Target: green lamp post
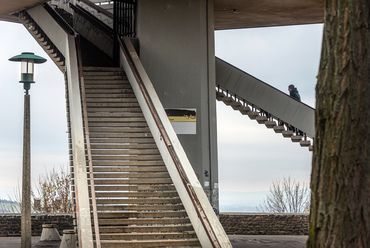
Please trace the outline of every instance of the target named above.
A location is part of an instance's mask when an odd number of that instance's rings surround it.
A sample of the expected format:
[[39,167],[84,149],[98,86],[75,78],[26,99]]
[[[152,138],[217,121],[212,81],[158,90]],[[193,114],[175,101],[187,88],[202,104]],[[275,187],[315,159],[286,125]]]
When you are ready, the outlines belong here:
[[34,80],[34,64],[39,64],[43,63],[47,61],[46,59],[36,55],[34,53],[28,52],[24,52],[20,55],[18,55],[13,57],[8,60],[16,62],[21,62],[21,78],[20,83],[24,83],[24,88],[26,91],[27,96],[28,94],[29,89],[30,91],[31,83],[36,83],[32,80]]
[[21,62],[21,79],[19,82],[24,84],[25,93],[24,100],[24,125],[23,148],[23,157],[22,180],[22,207],[21,214],[22,212],[21,221],[21,248],[31,248],[32,243],[31,238],[31,180],[31,176],[30,149],[30,98],[29,91],[32,83],[34,83],[34,64],[40,64],[46,62],[46,59],[29,52],[25,52],[20,55],[14,56],[8,60],[16,62]]

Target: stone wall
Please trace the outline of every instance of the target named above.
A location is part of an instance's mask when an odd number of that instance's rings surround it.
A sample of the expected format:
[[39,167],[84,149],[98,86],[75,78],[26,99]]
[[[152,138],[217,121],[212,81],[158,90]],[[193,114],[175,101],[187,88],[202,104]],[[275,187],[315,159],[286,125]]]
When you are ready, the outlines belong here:
[[[32,228],[32,236],[41,236],[42,228],[42,224],[56,224],[58,230],[61,236],[64,229],[73,229],[73,221],[72,214],[32,214],[31,218]],[[0,237],[21,236],[21,214],[0,214]]]
[[308,214],[275,214],[263,213],[259,214],[251,213],[220,213],[220,220],[227,234],[230,235],[236,234],[243,235],[308,235]]
[[[308,235],[308,214],[266,214],[244,213],[220,213],[220,221],[228,235],[238,234],[241,235]],[[73,229],[72,225],[73,221],[71,214],[34,214],[32,217],[32,236],[41,236],[42,224],[56,224],[61,235],[64,229]],[[21,214],[0,214],[0,237],[15,236],[20,236]]]

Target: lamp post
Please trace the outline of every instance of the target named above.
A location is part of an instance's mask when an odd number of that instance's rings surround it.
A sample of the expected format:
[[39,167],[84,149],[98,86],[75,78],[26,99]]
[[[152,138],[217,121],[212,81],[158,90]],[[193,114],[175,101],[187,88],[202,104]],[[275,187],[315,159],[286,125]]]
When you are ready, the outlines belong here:
[[23,148],[23,157],[22,180],[22,194],[21,227],[21,248],[31,248],[31,192],[30,194],[31,186],[31,176],[30,149],[30,98],[29,91],[32,83],[36,83],[33,81],[34,75],[34,64],[40,64],[46,62],[46,59],[29,52],[25,52],[20,55],[14,56],[8,60],[16,62],[21,62],[21,79],[19,82],[24,84],[25,95],[24,98],[24,125]]

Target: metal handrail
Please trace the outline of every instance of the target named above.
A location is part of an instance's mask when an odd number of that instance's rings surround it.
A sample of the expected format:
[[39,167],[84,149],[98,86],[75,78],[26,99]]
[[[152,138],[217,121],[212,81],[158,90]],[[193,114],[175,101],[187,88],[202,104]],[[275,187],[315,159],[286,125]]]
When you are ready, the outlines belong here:
[[172,159],[175,165],[181,179],[186,189],[199,218],[203,226],[212,245],[212,247],[216,248],[221,247],[212,228],[209,224],[207,217],[204,212],[199,200],[184,171],[181,163],[176,153],[170,140],[151,99],[136,67],[125,45],[124,45],[119,37],[117,37],[120,46],[127,60],[142,93],[149,109],[156,124],[165,144]]
[[81,15],[89,21],[91,22],[97,27],[104,32],[110,36],[113,36],[113,32],[112,29],[103,22],[97,18],[92,14],[88,11],[82,8],[81,6],[70,4],[70,7],[76,12]]
[[72,35],[75,35],[76,32],[75,31],[65,20],[65,19],[58,14],[48,3],[44,3],[43,6],[45,9],[64,30],[68,33]]
[[77,1],[82,2],[90,7],[94,9],[99,13],[101,13],[112,19],[113,19],[113,14],[110,12],[100,7],[88,0],[79,0]]
[[93,211],[93,216],[95,233],[96,247],[101,248],[100,236],[98,220],[97,212],[96,199],[94,179],[93,170],[92,157],[91,150],[90,137],[88,121],[87,109],[85,89],[84,78],[82,64],[82,55],[81,51],[80,38],[77,33],[75,37],[76,43],[79,72],[80,76],[82,104],[84,121],[85,135],[86,143],[86,147],[88,158],[89,172],[92,203]]

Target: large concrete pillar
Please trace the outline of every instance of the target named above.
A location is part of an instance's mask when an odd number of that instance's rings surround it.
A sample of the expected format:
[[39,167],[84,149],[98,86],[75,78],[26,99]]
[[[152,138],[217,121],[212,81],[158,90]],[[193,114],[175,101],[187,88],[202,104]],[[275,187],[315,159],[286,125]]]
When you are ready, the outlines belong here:
[[137,35],[140,46],[140,58],[165,108],[196,108],[196,134],[177,134],[194,169],[198,176],[213,207],[218,211],[218,176],[215,89],[215,65],[214,42],[213,13],[213,0],[139,0],[138,4],[137,23]]

